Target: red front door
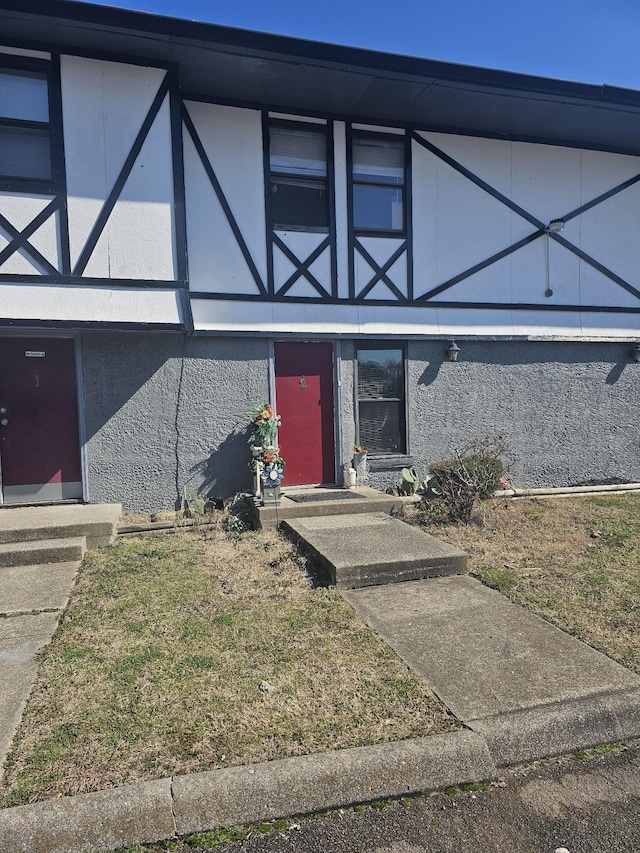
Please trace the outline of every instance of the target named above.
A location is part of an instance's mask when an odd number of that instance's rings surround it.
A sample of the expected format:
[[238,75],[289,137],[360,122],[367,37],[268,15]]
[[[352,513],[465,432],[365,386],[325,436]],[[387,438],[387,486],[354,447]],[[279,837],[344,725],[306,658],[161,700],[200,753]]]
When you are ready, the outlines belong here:
[[34,338],[0,337],[0,469],[3,503],[77,499],[82,497],[81,470],[74,340],[66,338]]
[[279,432],[279,443],[285,463],[284,486],[335,482],[333,371],[333,351],[331,343],[280,342],[275,344],[276,411],[281,417],[281,426]]

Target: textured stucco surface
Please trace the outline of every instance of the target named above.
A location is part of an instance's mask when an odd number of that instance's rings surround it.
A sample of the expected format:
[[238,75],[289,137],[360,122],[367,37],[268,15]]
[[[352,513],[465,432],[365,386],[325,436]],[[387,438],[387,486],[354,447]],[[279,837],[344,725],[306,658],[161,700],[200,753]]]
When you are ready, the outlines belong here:
[[[640,481],[640,435],[636,427],[640,367],[629,360],[629,343],[602,343],[461,341],[460,361],[451,364],[444,358],[445,341],[411,341],[407,344],[409,451],[420,476],[424,476],[430,463],[447,456],[474,436],[504,435],[516,458],[512,477],[517,486],[559,486],[612,477]],[[183,488],[220,498],[250,488],[247,441],[248,411],[257,403],[268,399],[268,342],[266,338],[218,337],[185,338],[170,333],[83,333],[82,344],[89,489],[90,500],[117,502],[135,510],[173,509]],[[354,423],[353,342],[342,341],[342,446],[345,461],[351,459],[356,436]],[[400,463],[388,469],[371,471],[370,485],[383,489],[398,482]]]
[[267,341],[263,339],[233,338],[185,338],[172,334],[92,332],[83,334],[82,347],[85,408],[86,451],[90,501],[119,501],[124,507],[139,511],[174,509],[183,488],[220,498],[250,487],[247,440],[248,412],[257,403],[268,398]]
[[[447,456],[474,436],[504,435],[516,458],[512,479],[517,486],[564,486],[587,480],[617,477],[632,481],[640,478],[640,436],[637,427],[640,369],[629,358],[629,343],[594,343],[499,341],[460,341],[461,350],[458,363],[449,363],[444,356],[445,341],[408,342],[409,448],[419,475],[423,477],[430,463]],[[397,471],[372,472],[370,484],[379,488],[397,482]]]

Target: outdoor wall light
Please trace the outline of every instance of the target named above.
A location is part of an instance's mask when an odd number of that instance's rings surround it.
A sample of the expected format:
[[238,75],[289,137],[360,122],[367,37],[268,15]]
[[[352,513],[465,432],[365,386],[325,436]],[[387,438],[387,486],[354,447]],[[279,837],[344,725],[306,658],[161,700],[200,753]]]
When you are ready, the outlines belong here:
[[565,221],[562,219],[555,219],[550,221],[548,225],[544,229],[546,233],[559,233],[564,229],[565,225]]
[[460,349],[457,345],[453,339],[446,351],[449,362],[457,362]]
[[640,343],[637,343],[635,347],[630,351],[630,356],[635,363],[640,363]]

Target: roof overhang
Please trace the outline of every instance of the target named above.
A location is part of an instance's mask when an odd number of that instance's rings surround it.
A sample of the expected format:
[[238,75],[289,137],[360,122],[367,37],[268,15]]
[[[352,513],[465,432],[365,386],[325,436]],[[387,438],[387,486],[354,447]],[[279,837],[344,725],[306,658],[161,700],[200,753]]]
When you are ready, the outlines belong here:
[[340,118],[509,139],[516,139],[640,154],[640,92],[615,87],[583,84],[322,43],[65,0],[0,0],[0,39],[23,44],[57,45],[62,50],[95,51],[177,65],[182,91],[202,98]]

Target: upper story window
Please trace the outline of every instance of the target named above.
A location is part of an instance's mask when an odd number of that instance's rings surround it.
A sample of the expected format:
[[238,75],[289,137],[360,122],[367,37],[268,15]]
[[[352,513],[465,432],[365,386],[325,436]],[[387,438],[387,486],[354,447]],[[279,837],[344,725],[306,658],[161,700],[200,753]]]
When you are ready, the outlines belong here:
[[388,232],[403,234],[405,230],[405,143],[403,137],[389,138],[366,134],[355,133],[353,137],[352,150],[353,174],[353,214],[354,226],[357,232],[383,233]]
[[328,230],[329,221],[327,162],[327,136],[324,130],[272,125],[270,129],[269,147],[271,216],[274,229]]
[[53,186],[53,176],[51,150],[48,75],[44,72],[10,67],[0,67],[0,188],[14,190],[51,190]]

